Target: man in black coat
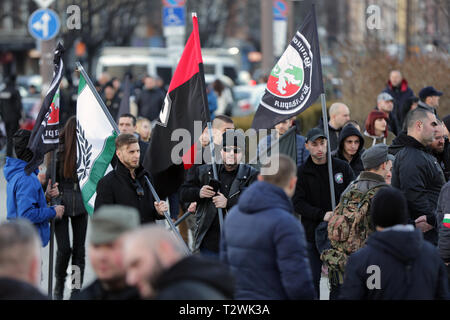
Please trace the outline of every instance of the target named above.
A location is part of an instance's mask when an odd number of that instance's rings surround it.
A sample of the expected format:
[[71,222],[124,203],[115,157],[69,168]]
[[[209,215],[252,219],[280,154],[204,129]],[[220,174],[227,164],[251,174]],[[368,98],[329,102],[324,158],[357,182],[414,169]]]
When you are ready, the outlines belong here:
[[182,243],[175,239],[169,231],[160,226],[153,225],[143,227],[131,233],[125,238],[124,249],[124,264],[126,269],[128,285],[138,287],[142,299],[173,300],[220,300],[233,298],[234,280],[226,266],[216,261],[204,258],[198,255],[185,256]]
[[40,253],[41,242],[40,238],[34,226],[28,220],[22,219],[18,219],[0,224],[0,300],[45,300],[48,298],[38,290],[41,278],[41,251]]
[[434,138],[434,140],[430,146],[431,153],[435,156],[444,173],[445,179],[447,181],[449,181],[450,175],[450,145],[448,137],[446,134],[446,127],[442,122],[438,121],[437,131],[438,131]]
[[407,225],[408,221],[408,206],[402,193],[394,188],[381,188],[372,200],[371,211],[371,217],[376,230],[368,239],[365,247],[351,255],[346,265],[344,283],[341,289],[341,298],[353,300],[424,300],[449,299],[447,277],[447,273],[443,262],[439,256],[437,249],[423,239],[422,232],[411,225]]
[[219,259],[220,228],[217,208],[221,208],[224,216],[228,210],[237,203],[240,196],[245,189],[257,179],[258,171],[249,165],[241,163],[242,155],[245,149],[245,136],[238,131],[228,130],[223,135],[222,142],[223,146],[221,153],[223,164],[217,165],[218,180],[221,182],[217,192],[214,191],[212,181],[214,177],[212,165],[208,164],[201,165],[195,168],[193,172],[187,176],[185,182],[180,189],[180,199],[184,202],[197,202],[196,219],[197,227],[194,237],[194,251],[199,251],[203,254]]
[[[295,212],[301,216],[301,221],[304,227],[306,234],[307,245],[316,294],[319,298],[320,279],[322,263],[319,252],[316,246],[315,231],[321,221],[328,221],[333,211],[331,200],[331,196],[327,160],[327,139],[322,129],[314,128],[307,133],[306,140],[306,147],[310,154],[305,164],[299,167],[297,175],[298,178],[295,193],[293,197],[293,201]],[[332,158],[332,165],[336,204],[339,203],[341,194],[355,177],[350,165],[346,162],[336,158]]]
[[6,86],[0,94],[0,115],[3,120],[5,124],[6,135],[7,139],[6,157],[13,157],[13,143],[12,138],[15,133],[19,128],[19,122],[22,116],[22,108],[21,97],[19,92],[15,86],[15,77],[16,76],[12,75],[7,79]]
[[138,115],[146,118],[153,122],[153,121],[157,119],[161,110],[165,98],[163,92],[156,85],[155,79],[149,75],[144,78],[144,87],[139,96],[137,100],[138,110]]
[[[350,110],[345,104],[340,102],[336,102],[331,105],[329,109],[330,121],[329,119],[328,126],[329,134],[330,142],[329,140],[331,150],[332,152],[338,148],[339,135],[343,127],[350,119]],[[317,128],[324,130],[323,122],[322,118]]]
[[[390,73],[388,82],[386,88],[382,91],[387,93],[394,98],[394,109],[393,111],[397,119],[398,123],[400,127],[404,120],[403,115],[401,108],[405,103],[408,98],[414,96],[413,90],[408,86],[407,80],[403,78],[401,72],[398,70],[392,70]],[[394,132],[396,135],[398,134]]]
[[151,181],[151,177],[139,163],[140,151],[138,140],[133,134],[120,134],[116,139],[116,155],[119,161],[117,163],[116,168],[103,177],[98,183],[97,188],[97,194],[95,202],[95,211],[105,204],[120,204],[136,208],[139,211],[141,223],[146,223],[153,222],[158,219],[164,219],[163,213],[168,209],[167,205],[164,201],[156,202],[146,181],[145,176]]
[[401,190],[406,197],[408,204],[408,209],[410,216],[410,223],[414,224],[424,232],[424,238],[436,245],[437,243],[436,220],[434,213],[436,208],[440,190],[445,182],[444,174],[435,157],[428,153],[427,147],[432,143],[437,132],[437,120],[435,115],[431,111],[421,108],[417,108],[409,113],[406,120],[408,136],[404,147],[397,153],[393,168],[392,181],[392,186]]

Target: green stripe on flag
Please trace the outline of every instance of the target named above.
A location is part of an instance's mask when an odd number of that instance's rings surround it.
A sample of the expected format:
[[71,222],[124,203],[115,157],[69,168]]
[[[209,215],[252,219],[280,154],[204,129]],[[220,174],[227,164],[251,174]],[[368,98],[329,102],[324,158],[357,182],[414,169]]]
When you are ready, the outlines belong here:
[[86,85],[86,81],[81,73],[80,74],[79,84],[78,91],[78,95],[82,92]]
[[100,179],[104,176],[107,169],[113,157],[115,150],[115,140],[117,136],[117,132],[113,132],[113,135],[109,136],[106,140],[105,144],[101,153],[94,162],[87,181],[84,185],[81,191],[83,200],[85,204],[86,209],[91,216],[93,214],[94,208],[88,204],[89,201],[96,192],[97,185]]

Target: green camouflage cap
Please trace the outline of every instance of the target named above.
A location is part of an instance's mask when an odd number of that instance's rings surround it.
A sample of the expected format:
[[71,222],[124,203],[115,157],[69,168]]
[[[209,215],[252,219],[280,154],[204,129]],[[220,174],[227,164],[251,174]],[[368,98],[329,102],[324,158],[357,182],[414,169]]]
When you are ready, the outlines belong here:
[[120,205],[104,205],[95,211],[91,220],[90,241],[91,244],[104,244],[113,242],[123,234],[128,231],[135,229],[140,226],[140,220],[138,210],[131,207]]

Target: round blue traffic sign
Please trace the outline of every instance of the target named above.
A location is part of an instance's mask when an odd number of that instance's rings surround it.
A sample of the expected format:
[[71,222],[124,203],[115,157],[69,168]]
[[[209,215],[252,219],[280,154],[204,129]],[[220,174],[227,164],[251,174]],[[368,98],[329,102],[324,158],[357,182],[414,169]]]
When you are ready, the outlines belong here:
[[58,34],[60,27],[60,23],[58,15],[53,10],[49,9],[38,9],[31,15],[28,21],[28,29],[30,33],[35,39],[40,40],[49,40],[53,38]]

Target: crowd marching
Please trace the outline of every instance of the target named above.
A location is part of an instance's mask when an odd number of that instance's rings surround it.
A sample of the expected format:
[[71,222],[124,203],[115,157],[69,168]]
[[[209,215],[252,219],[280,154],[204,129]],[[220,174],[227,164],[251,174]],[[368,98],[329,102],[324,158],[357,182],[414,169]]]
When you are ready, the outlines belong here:
[[[161,200],[156,199],[147,182],[148,177],[159,191],[159,179],[154,179],[142,165],[168,90],[158,78],[148,75],[140,81],[132,78],[128,94],[119,79],[102,74],[94,85],[119,128],[111,170],[97,183],[94,213],[89,215],[83,203],[77,172],[77,140],[76,89],[61,82],[60,132],[55,181],[37,171],[27,174],[24,169],[34,154],[27,146],[32,132],[20,128],[22,108],[14,77],[9,78],[0,98],[0,115],[5,123],[7,139],[6,160],[3,170],[7,185],[7,222],[0,224],[0,299],[47,299],[38,289],[41,279],[41,247],[47,246],[51,236],[50,223],[54,218],[57,249],[55,269],[54,299],[63,299],[69,262],[81,270],[81,288],[70,291],[71,300],[178,299],[320,299],[320,278],[328,277],[331,299],[447,299],[450,270],[450,116],[439,113],[439,98],[444,94],[431,86],[421,89],[416,97],[399,70],[391,70],[386,86],[373,100],[376,104],[362,125],[351,119],[351,108],[342,102],[331,104],[328,124],[320,123],[303,136],[296,130],[296,157],[271,153],[269,162],[258,168],[242,160],[248,146],[230,117],[224,114],[224,86],[218,80],[208,89],[212,126],[212,146],[206,129],[198,141],[204,158],[186,170],[182,185]],[[258,143],[260,154],[297,124],[295,117],[276,124],[272,132]],[[161,224],[168,210],[172,223],[186,213],[191,214],[177,226],[184,243]],[[86,255],[95,273],[95,282],[83,283]],[[122,99],[131,99],[128,112],[120,113]],[[330,144],[333,192],[328,167],[328,144]],[[261,170],[278,162],[278,170],[270,174]],[[185,245],[193,251],[186,255]],[[323,126],[328,125],[328,138]]]

